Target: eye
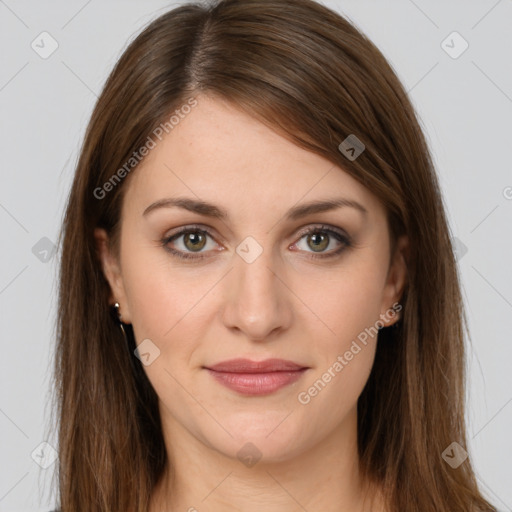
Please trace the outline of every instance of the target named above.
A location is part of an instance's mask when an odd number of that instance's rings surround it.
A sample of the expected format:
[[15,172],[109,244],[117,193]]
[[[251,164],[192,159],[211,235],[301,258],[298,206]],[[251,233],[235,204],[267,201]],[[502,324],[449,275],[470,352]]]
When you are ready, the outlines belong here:
[[[307,252],[311,252],[307,249],[312,249],[312,253],[307,257],[316,258],[328,258],[337,256],[347,248],[351,246],[351,242],[349,237],[341,231],[327,226],[310,227],[301,233],[301,239],[291,246],[296,247]],[[300,246],[301,240],[305,240],[304,244]],[[331,251],[325,251],[330,247]],[[338,245],[338,249],[334,248]]]
[[[330,258],[338,255],[352,245],[350,238],[342,231],[332,227],[322,225],[320,226],[311,226],[301,232],[299,241],[294,243],[289,247],[296,247],[303,251],[309,253],[308,257],[313,258]],[[198,260],[208,257],[207,251],[214,250],[217,244],[213,240],[213,236],[210,231],[204,228],[195,226],[188,226],[171,235],[161,240],[161,243],[165,250],[169,252],[174,256],[184,259]],[[212,243],[208,245],[208,238],[212,239]],[[306,244],[300,245],[303,238]],[[338,249],[334,248],[338,245]],[[331,251],[327,251],[330,247]]]
[[[207,256],[201,253],[204,248],[211,250],[217,245],[214,242],[213,247],[208,246],[208,238],[213,238],[210,232],[207,229],[189,226],[170,236],[163,239],[162,244],[167,251],[176,256],[185,259],[201,259]],[[178,247],[176,249],[170,246],[171,242]],[[192,253],[200,253],[196,255]]]

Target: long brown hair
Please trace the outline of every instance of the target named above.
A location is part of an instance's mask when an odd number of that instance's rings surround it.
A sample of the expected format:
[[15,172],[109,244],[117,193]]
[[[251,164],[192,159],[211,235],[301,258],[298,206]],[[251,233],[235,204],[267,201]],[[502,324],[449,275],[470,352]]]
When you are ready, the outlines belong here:
[[[342,168],[376,195],[385,207],[393,240],[403,233],[409,235],[408,282],[402,299],[403,315],[399,327],[380,330],[374,367],[358,402],[358,438],[361,469],[369,480],[377,482],[386,492],[390,510],[432,512],[496,511],[480,494],[469,458],[455,469],[441,455],[454,442],[466,448],[464,408],[465,357],[463,334],[467,330],[458,277],[442,196],[426,141],[406,92],[380,51],[344,17],[310,0],[227,0],[206,4],[187,4],[174,9],[156,19],[128,46],[109,77],[93,111],[81,151],[64,218],[60,242],[62,246],[55,368],[56,407],[59,425],[58,487],[62,512],[144,512],[167,462],[155,392],[134,352],[133,331],[128,347],[109,307],[109,290],[94,247],[93,228],[104,227],[117,245],[123,192],[136,166],[126,167],[134,153],[147,143],[148,136],[178,108],[203,92],[228,100],[300,146],[321,155]],[[351,134],[365,144],[365,150],[356,160],[347,159],[337,147]],[[114,183],[112,178],[124,165],[125,173]]]

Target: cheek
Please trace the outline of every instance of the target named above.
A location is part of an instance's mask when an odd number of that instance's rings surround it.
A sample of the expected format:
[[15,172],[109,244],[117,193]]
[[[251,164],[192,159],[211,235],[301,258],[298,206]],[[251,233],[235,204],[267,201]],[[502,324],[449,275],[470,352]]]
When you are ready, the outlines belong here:
[[200,269],[193,271],[178,264],[163,249],[150,246],[146,250],[134,249],[142,244],[132,243],[134,250],[131,251],[127,240],[126,254],[123,264],[123,279],[136,340],[138,344],[144,339],[149,338],[159,347],[161,354],[167,356],[172,352],[172,360],[178,361],[189,355],[195,347],[195,340],[200,340],[203,336],[202,331],[205,327],[205,322],[200,320],[209,304],[208,292],[220,278],[214,272]]
[[366,329],[372,328],[379,319],[385,278],[385,269],[380,261],[374,258],[357,262],[354,256],[354,264],[340,266],[339,270],[329,271],[321,281],[317,279],[298,282],[295,289],[311,309],[326,327],[321,331],[326,333],[323,337],[329,346],[328,353],[333,349],[338,351],[343,350]]
[[298,395],[298,401],[306,407],[316,408],[320,417],[325,410],[336,410],[338,414],[332,415],[332,421],[339,420],[338,415],[343,415],[355,404],[370,374],[373,364],[377,340],[382,293],[385,279],[385,263],[375,256],[365,259],[353,259],[354,263],[331,273],[321,289],[316,282],[314,287],[310,281],[302,285],[301,295],[308,298],[308,305],[327,328],[322,328],[323,335],[318,337],[317,363],[314,373],[301,390],[302,395]]
[[185,313],[185,303],[188,299],[183,296],[183,290],[179,282],[172,282],[177,273],[169,272],[169,260],[163,249],[131,237],[129,231],[123,241],[122,268],[123,282],[137,344],[147,337],[153,341],[162,349],[163,339],[172,332],[173,327]]
[[144,366],[144,370],[158,396],[169,411],[189,410],[192,405],[181,384],[187,381],[190,358],[196,349],[199,341],[204,338],[201,332],[202,324],[198,317],[201,313],[204,304],[201,300],[212,285],[206,276],[202,281],[192,274],[171,266],[167,254],[159,254],[158,249],[151,247],[147,252],[127,251],[123,266],[123,276],[135,339],[137,345],[148,339],[155,345],[149,345],[152,356],[150,364]]
[[176,291],[165,279],[164,275],[157,272],[155,268],[151,268],[147,263],[142,266],[133,266],[127,265],[124,273],[125,287],[130,309],[132,323],[137,334],[136,338],[139,343],[144,338],[149,338],[153,340],[159,345],[166,332],[170,330],[178,320],[179,308]]
[[305,419],[313,430],[326,431],[336,428],[354,408],[372,370],[378,336],[378,331],[375,323],[379,313],[379,302],[374,298],[378,291],[370,286],[363,288],[359,279],[345,279],[337,283],[337,293],[333,293],[329,287],[331,300],[318,302],[319,315],[335,334],[322,336],[316,357],[317,363],[312,373],[296,395],[297,402],[302,409]]

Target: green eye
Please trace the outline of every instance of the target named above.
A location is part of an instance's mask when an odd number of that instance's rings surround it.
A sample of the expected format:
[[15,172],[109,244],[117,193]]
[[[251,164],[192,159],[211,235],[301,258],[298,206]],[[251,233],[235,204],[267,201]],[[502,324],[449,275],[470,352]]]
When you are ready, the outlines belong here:
[[[306,253],[310,253],[309,257],[314,258],[330,258],[338,255],[352,245],[349,237],[342,232],[323,225],[311,227],[301,233],[299,241],[292,245],[296,248],[301,240],[306,239],[306,248],[298,248]],[[189,226],[161,241],[164,248],[174,256],[184,259],[189,259],[198,260],[208,257],[207,251],[203,251],[208,244],[208,238],[214,240],[212,235],[207,229],[191,226]],[[342,247],[332,249],[326,252],[332,242],[336,242]],[[174,244],[181,239],[182,248],[171,247],[170,244]]]
[[[303,233],[298,243],[293,244],[300,249],[299,244],[300,240],[306,239],[306,247],[305,251],[310,252],[306,249],[310,249],[314,253],[309,256],[315,258],[329,258],[339,255],[343,250],[351,245],[350,239],[345,235],[331,228],[324,226],[319,227],[310,227]],[[324,252],[330,246],[333,241],[337,241],[341,248]]]

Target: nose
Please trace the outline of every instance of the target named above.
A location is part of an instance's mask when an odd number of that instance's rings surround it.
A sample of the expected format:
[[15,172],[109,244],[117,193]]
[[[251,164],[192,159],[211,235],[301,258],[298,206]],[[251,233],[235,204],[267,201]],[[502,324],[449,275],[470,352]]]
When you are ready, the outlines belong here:
[[264,250],[254,261],[245,259],[237,254],[234,255],[233,269],[228,275],[225,284],[225,298],[221,314],[222,321],[228,329],[239,331],[252,341],[268,341],[278,333],[288,329],[292,322],[293,313],[291,299],[291,293],[286,284],[286,280],[281,267],[273,259],[270,251]]

